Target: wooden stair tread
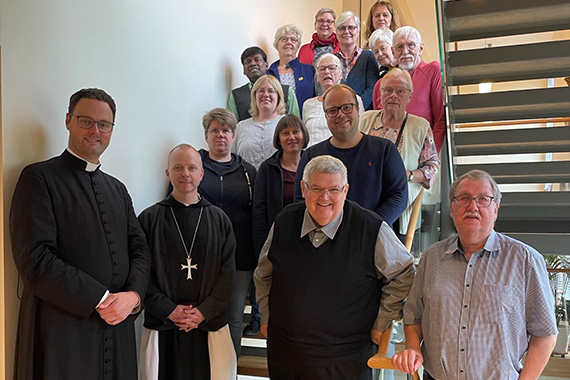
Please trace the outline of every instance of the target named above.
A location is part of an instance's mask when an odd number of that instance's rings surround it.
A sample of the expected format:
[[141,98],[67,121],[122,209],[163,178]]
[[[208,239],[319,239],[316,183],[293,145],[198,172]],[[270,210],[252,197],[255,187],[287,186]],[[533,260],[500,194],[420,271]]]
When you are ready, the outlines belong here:
[[246,356],[240,356],[238,363],[237,371],[239,375],[262,376],[267,377],[269,376],[268,372],[267,359],[266,357]]

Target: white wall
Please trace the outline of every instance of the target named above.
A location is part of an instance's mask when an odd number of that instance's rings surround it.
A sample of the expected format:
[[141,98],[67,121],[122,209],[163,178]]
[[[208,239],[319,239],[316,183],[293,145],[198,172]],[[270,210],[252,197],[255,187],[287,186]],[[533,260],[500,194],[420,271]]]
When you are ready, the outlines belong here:
[[[0,0],[0,44],[2,48],[3,136],[4,203],[7,214],[15,184],[20,171],[27,164],[60,154],[67,145],[67,133],[64,122],[69,96],[78,89],[85,87],[100,87],[110,93],[118,105],[116,125],[110,146],[102,158],[102,169],[122,180],[130,191],[137,213],[162,198],[166,190],[164,171],[167,153],[177,143],[186,142],[204,147],[201,119],[204,112],[214,107],[224,106],[229,89],[245,83],[239,56],[246,47],[258,44],[268,51],[270,63],[278,57],[272,43],[275,30],[286,23],[296,23],[304,32],[303,43],[308,42],[313,31],[314,13],[321,7],[331,7],[341,14],[342,0],[240,1],[218,0],[209,1],[181,0],[145,1],[125,0]],[[16,273],[8,241],[5,248],[4,301],[6,313],[6,343],[4,348],[7,369],[0,372],[0,378],[11,376],[18,303],[16,296]],[[3,215],[4,229],[7,233],[7,215]]]

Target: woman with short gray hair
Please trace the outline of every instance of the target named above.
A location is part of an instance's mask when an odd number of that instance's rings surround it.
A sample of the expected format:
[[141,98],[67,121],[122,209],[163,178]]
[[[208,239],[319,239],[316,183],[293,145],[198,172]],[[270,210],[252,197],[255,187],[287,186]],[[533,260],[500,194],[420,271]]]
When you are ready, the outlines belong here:
[[[310,136],[311,144],[316,144],[327,139],[332,136],[327,124],[323,107],[322,94],[307,100],[303,106],[303,120],[309,132]],[[316,76],[317,82],[322,88],[323,93],[334,85],[340,83],[342,76],[341,64],[338,57],[330,53],[326,53],[319,58],[315,66],[317,72]],[[359,106],[359,113],[365,112],[361,97],[357,95],[357,99]]]
[[306,64],[315,65],[320,56],[326,53],[336,54],[340,47],[338,39],[335,32],[335,26],[336,14],[331,8],[321,8],[315,16],[315,22],[314,26],[316,31],[312,36],[311,42],[304,45],[300,48],[299,55],[299,61]]
[[337,55],[341,61],[343,72],[343,78],[342,82],[351,87],[356,93],[362,97],[363,103],[366,110],[372,109],[372,95],[374,87],[379,78],[378,65],[372,51],[360,49],[357,44],[360,31],[360,18],[354,13],[350,11],[345,11],[336,22],[337,36],[340,42],[340,48]]
[[314,70],[313,66],[301,63],[297,57],[297,53],[301,42],[302,32],[298,27],[293,24],[288,24],[277,29],[273,44],[279,54],[279,60],[272,63],[267,72],[277,78],[281,84],[290,86],[294,91],[297,97],[299,108],[301,111],[304,101],[314,96],[314,85],[313,87]]
[[388,71],[396,66],[396,62],[392,50],[393,32],[389,29],[378,29],[371,34],[369,41],[369,45],[379,65],[379,73],[381,79]]

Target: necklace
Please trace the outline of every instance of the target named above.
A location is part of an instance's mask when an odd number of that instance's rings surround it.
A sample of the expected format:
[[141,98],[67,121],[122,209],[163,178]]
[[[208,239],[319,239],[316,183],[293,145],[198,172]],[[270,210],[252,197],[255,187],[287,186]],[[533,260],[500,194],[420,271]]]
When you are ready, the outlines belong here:
[[187,276],[187,280],[192,280],[191,268],[192,269],[198,270],[197,264],[192,265],[191,262],[192,258],[191,257],[191,252],[194,246],[195,240],[200,223],[203,210],[203,207],[200,208],[200,212],[197,223],[194,233],[191,245],[190,250],[188,250],[184,241],[182,233],[172,207],[170,207],[170,210],[175,222],[181,240],[187,257],[187,261],[186,265],[181,264],[181,270],[188,269]]
[[[381,129],[387,127],[384,127],[381,119],[381,115],[383,114],[383,111],[380,111],[375,117],[372,124],[373,124],[372,129],[373,131],[377,131]],[[395,143],[394,141],[396,148],[397,146],[398,151],[400,151],[400,147],[399,146],[402,136],[403,131],[405,127],[408,115],[406,111],[405,114],[401,127],[398,131],[398,133]],[[376,126],[374,126],[379,117],[380,119],[380,125]]]

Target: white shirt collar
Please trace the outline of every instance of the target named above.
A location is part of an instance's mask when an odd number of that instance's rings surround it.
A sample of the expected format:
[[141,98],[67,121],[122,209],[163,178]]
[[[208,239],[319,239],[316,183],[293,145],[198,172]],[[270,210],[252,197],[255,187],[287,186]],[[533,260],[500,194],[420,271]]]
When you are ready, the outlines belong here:
[[99,164],[95,164],[88,161],[81,157],[77,154],[70,149],[72,148],[67,147],[67,151],[74,156],[80,159],[86,163],[85,171],[90,172],[94,172],[100,166],[100,162]]

